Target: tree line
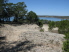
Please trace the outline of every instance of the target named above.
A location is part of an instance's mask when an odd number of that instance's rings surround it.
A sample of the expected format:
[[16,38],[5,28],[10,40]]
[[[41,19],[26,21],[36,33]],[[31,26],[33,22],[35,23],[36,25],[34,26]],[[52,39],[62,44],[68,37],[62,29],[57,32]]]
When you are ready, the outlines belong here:
[[28,12],[26,4],[23,2],[19,2],[15,4],[13,3],[8,3],[8,0],[0,0],[0,23],[11,22],[11,20],[10,22],[11,17],[15,17],[14,18],[12,22],[19,23],[30,23],[28,24],[33,23],[35,23],[39,25],[39,26],[42,25],[43,25],[41,21],[41,19],[40,21],[36,13],[32,11]]

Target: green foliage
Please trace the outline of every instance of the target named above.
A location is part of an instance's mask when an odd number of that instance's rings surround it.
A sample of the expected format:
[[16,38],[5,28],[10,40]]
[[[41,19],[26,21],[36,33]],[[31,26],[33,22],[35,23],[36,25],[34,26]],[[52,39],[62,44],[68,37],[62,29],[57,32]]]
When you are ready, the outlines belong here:
[[[0,0],[0,22],[3,22],[1,21],[6,22],[10,22],[10,19],[13,15],[14,19],[13,22],[20,23],[26,22],[29,23],[38,23],[39,19],[35,12],[32,11],[28,12],[28,15],[27,12],[26,6],[27,7],[25,3],[23,2],[19,2],[15,4],[11,3],[7,3],[6,4],[7,0]],[[26,17],[25,19],[23,18]],[[5,3],[5,1],[6,1],[6,2]],[[4,5],[3,6],[3,4],[4,4]]]
[[56,27],[55,22],[54,21],[50,21],[49,24],[49,30],[52,30],[52,28]]
[[68,40],[69,40],[69,32],[67,33],[65,33],[65,37],[64,38]]
[[54,28],[54,24],[56,27],[58,27],[58,32],[66,35],[65,36],[64,38],[67,40],[63,43],[63,52],[69,52],[69,20],[63,20],[59,22],[55,22],[55,24],[54,23],[52,24],[53,23],[48,24],[51,26],[48,26],[52,28],[52,25]]
[[50,21],[48,20],[42,20],[44,19],[40,20],[44,23],[42,24],[49,24]]
[[22,24],[23,23],[23,19],[19,19],[18,22],[18,23]]
[[63,20],[61,21],[60,22],[58,28],[59,28],[58,31],[60,33],[64,33],[62,34],[67,33],[69,32],[69,20]]
[[3,19],[6,18],[7,14],[6,9],[6,4],[8,0],[0,0],[0,22],[5,20]]
[[[12,9],[14,10],[14,16],[16,17],[14,18],[16,22],[18,22],[18,19],[22,17],[22,20],[26,13],[27,13],[26,7],[27,7],[26,4],[24,2],[18,2],[19,3],[13,4],[13,8]],[[23,16],[23,17],[22,17]]]
[[40,32],[44,32],[44,28],[43,30],[41,27]]
[[68,40],[64,42],[63,45],[63,52],[69,52],[69,40]]
[[37,23],[39,19],[35,12],[31,11],[27,13],[27,20],[31,23]]
[[2,12],[5,8],[5,6],[8,0],[0,0],[0,12]]
[[43,27],[43,23],[42,20],[39,20],[37,24],[39,27]]
[[50,21],[49,24],[49,30],[52,30],[52,28],[57,27],[58,27],[58,32],[64,34],[69,32],[69,20],[64,20],[60,21],[56,21],[58,22]]
[[53,22],[53,21],[49,23],[49,29],[52,29],[54,27],[58,27],[58,32],[64,34],[66,36],[64,37],[66,40],[67,41],[63,42],[63,52],[69,52],[69,20],[63,20],[61,21]]
[[[14,16],[14,21],[17,22],[19,21],[19,18],[22,18],[23,19],[23,17],[26,15],[27,11],[26,8],[27,7],[26,4],[24,2],[18,2],[19,3],[13,4],[13,3],[5,3],[4,6],[1,6],[1,3],[0,3],[0,8],[4,8],[3,10],[0,10],[0,11],[3,11],[1,12],[2,15],[0,15],[0,16],[2,16],[2,17],[0,17],[0,21],[4,20],[3,21],[10,21],[10,19],[11,17]],[[2,2],[5,1],[5,0],[1,0]],[[6,0],[7,1],[7,0]],[[2,3],[3,4],[3,3]],[[5,8],[4,7],[5,7]],[[22,17],[21,17],[22,16]]]

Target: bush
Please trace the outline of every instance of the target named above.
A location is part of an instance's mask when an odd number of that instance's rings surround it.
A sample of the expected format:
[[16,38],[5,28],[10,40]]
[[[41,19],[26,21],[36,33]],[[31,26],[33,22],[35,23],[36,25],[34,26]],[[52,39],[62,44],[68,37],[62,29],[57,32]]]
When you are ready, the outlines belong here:
[[49,30],[52,30],[55,26],[56,28],[55,22],[54,21],[50,21],[49,24]]
[[22,24],[24,22],[23,19],[19,19],[18,22],[20,24]]
[[69,40],[68,40],[64,42],[63,45],[63,52],[69,52]]
[[67,41],[63,42],[63,52],[69,52],[69,32],[67,33],[65,33],[65,37],[64,37],[66,40]]
[[69,32],[67,33],[65,33],[65,37],[64,38],[68,40],[69,40]]
[[40,28],[43,27],[43,23],[40,19],[37,24]]
[[43,30],[41,27],[40,32],[44,32],[44,28]]
[[63,20],[59,22],[58,28],[58,32],[64,34],[66,36],[64,37],[66,40],[67,41],[63,42],[63,52],[69,52],[69,20]]
[[64,34],[69,32],[69,20],[63,20],[61,21],[60,22],[58,28],[58,32]]
[[67,41],[63,42],[63,52],[69,52],[69,20],[63,20],[59,22],[52,22],[54,21],[49,22],[49,28],[51,31],[53,27],[58,27],[58,32],[64,34],[66,36],[64,37],[66,40]]

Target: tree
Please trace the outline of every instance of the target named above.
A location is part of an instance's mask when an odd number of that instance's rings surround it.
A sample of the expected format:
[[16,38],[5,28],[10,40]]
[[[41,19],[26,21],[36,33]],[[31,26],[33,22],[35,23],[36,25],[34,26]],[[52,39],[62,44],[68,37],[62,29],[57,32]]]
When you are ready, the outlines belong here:
[[8,0],[0,0],[0,14],[2,14],[2,13],[5,8],[5,4],[6,4]]
[[37,23],[39,19],[35,12],[31,11],[27,13],[27,18],[28,22],[33,23]]
[[[0,12],[0,13],[0,21],[4,20],[2,21],[10,21],[10,17],[14,16],[14,21],[18,22],[19,21],[22,19],[23,19],[23,18],[27,12],[26,7],[27,7],[24,2],[19,2],[15,4],[11,3],[7,3],[6,4],[7,0],[0,0],[1,1],[0,5],[0,9],[1,9],[0,11],[1,11],[3,12]],[[4,4],[3,5],[3,3],[4,3]],[[4,9],[2,9],[2,8],[3,8]]]
[[6,3],[6,11],[7,15],[6,18],[7,20],[5,21],[10,21],[10,17],[14,16],[13,4],[14,3]]
[[18,22],[18,19],[22,19],[25,15],[27,12],[26,7],[27,7],[25,3],[23,2],[19,2],[15,4],[14,4],[13,8],[14,12],[14,21]]
[[6,7],[6,4],[8,0],[0,0],[0,22],[3,20],[4,21],[6,13],[6,9],[5,11]]

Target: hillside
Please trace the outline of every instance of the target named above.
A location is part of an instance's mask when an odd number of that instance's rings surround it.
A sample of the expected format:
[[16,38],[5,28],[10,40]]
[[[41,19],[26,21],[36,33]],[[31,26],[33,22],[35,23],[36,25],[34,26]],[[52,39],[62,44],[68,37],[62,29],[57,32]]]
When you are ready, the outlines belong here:
[[30,25],[32,24],[28,25],[29,24],[21,25],[11,25],[5,24],[4,27],[1,27],[0,30],[1,33],[0,36],[5,36],[6,37],[5,40],[4,39],[2,43],[0,43],[0,52],[62,52],[62,46],[64,39],[63,37],[65,36],[62,34],[55,33],[51,32],[48,31],[48,25],[46,24],[43,25],[43,27],[45,31],[44,32],[40,32],[39,29],[40,29],[36,24]]

